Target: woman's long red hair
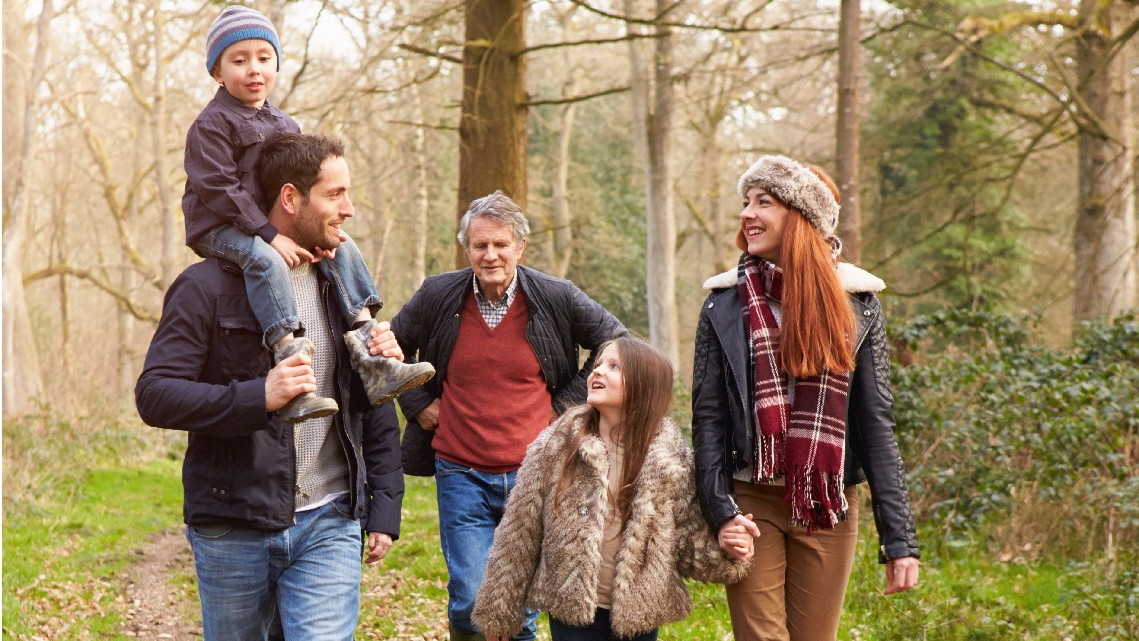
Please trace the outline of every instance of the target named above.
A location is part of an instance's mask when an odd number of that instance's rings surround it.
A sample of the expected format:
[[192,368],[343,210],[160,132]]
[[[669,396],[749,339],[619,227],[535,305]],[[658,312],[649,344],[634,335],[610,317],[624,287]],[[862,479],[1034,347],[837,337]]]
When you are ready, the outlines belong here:
[[781,251],[781,259],[783,275],[782,316],[779,359],[782,369],[797,378],[820,375],[823,371],[840,372],[852,371],[854,365],[852,343],[855,326],[853,311],[838,278],[830,247],[808,221],[801,215],[788,216]]

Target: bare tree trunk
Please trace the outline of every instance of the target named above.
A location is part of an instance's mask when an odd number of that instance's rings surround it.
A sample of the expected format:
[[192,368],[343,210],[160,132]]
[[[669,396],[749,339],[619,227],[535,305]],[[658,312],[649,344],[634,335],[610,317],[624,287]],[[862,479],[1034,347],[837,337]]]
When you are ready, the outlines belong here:
[[[650,342],[666,356],[675,369],[679,366],[678,335],[675,284],[675,253],[676,231],[671,188],[670,156],[673,100],[672,69],[672,34],[666,26],[658,25],[655,29],[653,65],[651,75],[641,61],[636,40],[630,40],[630,53],[632,74],[631,89],[637,133],[646,176],[646,292],[650,329]],[[656,0],[657,19],[662,19],[672,3],[665,0]],[[625,11],[628,16],[636,15],[636,0],[625,0]]]
[[[527,156],[527,117],[524,56],[516,54],[525,47],[525,2],[521,0],[465,0],[465,41],[463,55],[463,89],[459,129],[460,151],[457,217],[461,217],[470,201],[500,189],[525,211],[527,204],[526,162]],[[456,247],[456,266],[467,265],[465,253]]]
[[[119,347],[117,352],[118,360],[118,384],[115,392],[121,408],[125,410],[132,408],[134,403],[133,388],[138,373],[135,361],[139,347],[134,335],[137,323],[134,315],[124,308],[117,315],[117,331]],[[127,293],[134,292],[138,285],[138,274],[133,269],[125,268],[119,270],[119,279],[118,286],[122,292]]]
[[571,103],[561,108],[559,128],[556,135],[555,148],[555,174],[552,203],[553,217],[551,264],[554,274],[560,278],[565,278],[569,270],[573,254],[573,236],[571,214],[568,201],[568,176],[570,160],[570,150],[576,103]]
[[[426,133],[423,125],[415,128],[414,149],[418,182],[416,214],[412,224],[414,245],[411,269],[412,291],[417,290],[426,277],[426,257],[429,205],[429,201],[426,148]],[[411,87],[419,122],[425,122],[423,104],[419,84],[413,82]],[[383,266],[377,264],[377,269]]]
[[[53,0],[45,0],[36,26],[35,49],[29,52],[29,24],[22,18],[24,4],[13,0],[3,0],[4,71],[3,76],[3,320],[3,408],[4,415],[19,416],[35,409],[35,400],[42,394],[43,386],[39,357],[30,324],[24,287],[22,257],[26,241],[29,210],[26,188],[27,174],[32,152],[37,110],[35,95],[45,69],[49,34],[48,27],[54,16]],[[20,57],[30,52],[30,57]]]
[[1075,236],[1075,254],[1074,321],[1115,317],[1122,309],[1136,305],[1137,253],[1137,237],[1133,172],[1134,137],[1131,108],[1130,75],[1126,47],[1112,48],[1115,32],[1129,23],[1134,12],[1123,2],[1104,3],[1097,0],[1082,0],[1079,9],[1081,22],[1088,27],[1081,33],[1077,56],[1077,67],[1080,79],[1079,189]]
[[152,46],[154,50],[153,100],[150,111],[150,127],[155,180],[159,206],[162,232],[162,244],[160,272],[163,286],[170,286],[177,273],[176,257],[182,238],[182,229],[177,226],[176,216],[172,203],[168,161],[166,150],[167,111],[166,102],[166,54],[163,47],[166,42],[166,15],[161,3],[156,1],[152,6],[154,17]]
[[839,31],[839,49],[838,94],[836,134],[836,177],[841,196],[841,211],[838,233],[843,242],[845,259],[853,263],[860,263],[862,251],[859,168],[860,118],[860,106],[858,100],[859,79],[861,74],[860,53],[860,0],[841,0]]
[[[548,230],[549,263],[553,274],[561,278],[566,278],[573,259],[573,239],[572,214],[569,203],[568,177],[571,158],[571,147],[577,102],[570,102],[559,109],[558,127],[556,132],[553,152],[555,167],[555,173],[552,189],[552,229]],[[574,55],[571,48],[562,48],[560,58],[566,78],[562,86],[562,95],[568,97],[577,93],[577,85]],[[574,14],[578,13],[579,5],[572,5],[565,11],[556,15],[563,39],[570,39]]]

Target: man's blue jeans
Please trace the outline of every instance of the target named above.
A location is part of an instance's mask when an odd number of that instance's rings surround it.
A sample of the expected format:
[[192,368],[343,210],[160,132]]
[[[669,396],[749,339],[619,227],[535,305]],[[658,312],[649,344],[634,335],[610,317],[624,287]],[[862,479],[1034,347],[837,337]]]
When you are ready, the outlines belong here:
[[345,496],[318,508],[296,513],[296,524],[277,533],[223,526],[189,526],[186,531],[194,556],[202,608],[204,641],[265,641],[276,612],[280,611],[280,624],[286,638],[310,641],[350,641],[353,637],[358,617],[361,573],[362,541],[360,524],[350,515],[349,497]]
[[[516,472],[492,473],[482,472],[436,457],[436,484],[440,527],[441,547],[449,572],[448,592],[449,596],[448,615],[450,626],[457,632],[467,634],[481,631],[471,620],[475,599],[483,578],[495,528],[502,519],[509,493],[514,488]],[[515,641],[535,640],[537,611],[527,610],[526,622],[521,632],[511,638]]]

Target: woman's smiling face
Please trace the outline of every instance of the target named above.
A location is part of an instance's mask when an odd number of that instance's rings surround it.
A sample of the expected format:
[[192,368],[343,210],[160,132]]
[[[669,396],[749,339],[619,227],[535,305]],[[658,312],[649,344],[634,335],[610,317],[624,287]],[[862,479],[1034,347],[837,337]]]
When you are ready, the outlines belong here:
[[779,265],[783,236],[788,215],[793,211],[761,187],[752,187],[747,191],[744,201],[744,207],[739,216],[742,231],[747,244],[747,253],[767,260],[775,265]]

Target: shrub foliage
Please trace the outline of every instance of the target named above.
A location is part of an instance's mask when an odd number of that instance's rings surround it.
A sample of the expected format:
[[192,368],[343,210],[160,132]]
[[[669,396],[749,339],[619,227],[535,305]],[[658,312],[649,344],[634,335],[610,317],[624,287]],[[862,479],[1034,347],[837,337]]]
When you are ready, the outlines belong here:
[[1139,533],[1139,322],[1133,312],[1110,323],[1085,325],[1070,349],[1049,349],[1029,340],[1037,318],[1001,316],[989,313],[946,310],[918,317],[894,332],[895,353],[908,365],[894,368],[899,439],[909,471],[917,518],[937,524],[925,533],[939,532],[937,543],[952,545],[984,530],[991,544],[1006,555],[1084,559],[1104,554],[1111,556],[1122,546],[1133,552]]

